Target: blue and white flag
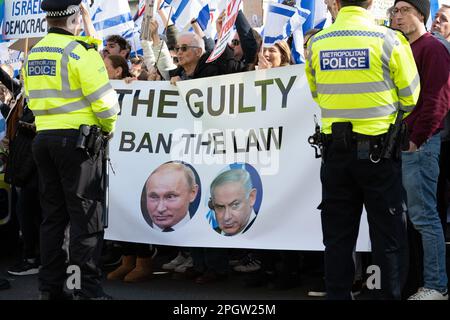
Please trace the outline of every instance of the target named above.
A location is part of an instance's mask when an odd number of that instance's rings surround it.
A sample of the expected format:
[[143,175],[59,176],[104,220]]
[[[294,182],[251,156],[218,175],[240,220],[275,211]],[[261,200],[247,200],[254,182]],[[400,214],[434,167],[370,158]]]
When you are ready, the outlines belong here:
[[[209,21],[206,21],[206,28],[202,28],[206,36],[212,39],[217,39],[216,21],[219,16],[226,8],[228,4],[228,0],[210,0],[208,4],[209,8]],[[206,11],[202,12],[202,17],[197,18],[200,24],[205,24],[205,15]]]
[[306,32],[311,29],[316,28],[320,29],[324,28],[327,23],[330,23],[326,19],[331,17],[327,12],[327,7],[323,0],[317,0],[313,1],[309,0],[301,0],[301,7],[310,11],[310,15],[306,21],[303,26],[303,31]]
[[[292,57],[297,64],[304,63],[303,46],[303,25],[310,15],[310,11],[301,7],[301,1],[297,0],[294,6],[290,6],[279,3],[273,3],[269,4],[266,22],[264,28],[264,46],[270,46],[281,40],[285,40],[292,35],[293,36],[292,49]],[[283,2],[283,0],[279,0],[279,2]]]
[[131,14],[129,5],[127,0],[96,0],[90,10],[92,20],[99,37],[104,40],[111,35],[120,35],[126,39],[130,44],[132,48],[132,52],[142,51],[139,40],[139,34],[136,34],[135,24]]
[[167,4],[173,8],[172,13],[170,18],[175,25],[179,30],[187,30],[190,26],[190,21],[195,18],[196,18],[202,29],[206,29],[210,16],[209,14],[210,12],[207,0],[164,0]]
[[277,3],[269,3],[268,8],[266,19],[264,26],[264,33],[263,46],[268,47],[272,46],[277,42],[287,39],[292,33],[289,26],[290,19],[296,14],[297,10],[293,7]]
[[297,11],[295,15],[290,19],[289,25],[292,31],[293,39],[291,51],[292,56],[296,64],[300,64],[305,62],[304,52],[303,47],[304,38],[303,37],[304,32],[303,26],[309,17],[311,12],[307,9],[301,7],[301,0],[296,0],[296,7]]

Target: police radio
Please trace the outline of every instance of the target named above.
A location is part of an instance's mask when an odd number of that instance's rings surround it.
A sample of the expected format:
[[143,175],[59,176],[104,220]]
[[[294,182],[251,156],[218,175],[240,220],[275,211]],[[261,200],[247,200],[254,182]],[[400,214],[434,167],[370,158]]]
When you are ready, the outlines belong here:
[[322,156],[323,143],[324,141],[322,132],[321,134],[321,129],[318,123],[316,115],[314,115],[315,129],[315,131],[313,135],[309,136],[308,141],[308,142],[315,150],[315,158],[321,158]]

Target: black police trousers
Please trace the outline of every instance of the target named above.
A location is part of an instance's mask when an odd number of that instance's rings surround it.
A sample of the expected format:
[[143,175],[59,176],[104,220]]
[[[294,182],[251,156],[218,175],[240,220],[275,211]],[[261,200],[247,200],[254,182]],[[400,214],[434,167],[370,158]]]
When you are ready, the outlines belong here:
[[33,144],[33,153],[38,169],[40,198],[43,214],[43,219],[40,232],[41,268],[39,274],[39,290],[57,295],[63,290],[67,276],[76,275],[72,273],[67,274],[66,256],[62,248],[65,229],[70,222],[69,265],[77,265],[81,272],[81,285],[78,289],[74,279],[75,293],[88,298],[94,298],[104,295],[100,284],[101,272],[99,265],[103,240],[102,207],[102,153],[91,159],[84,150],[76,149],[78,130],[49,130],[38,133]]
[[[374,298],[383,299],[400,299],[402,290],[407,274],[408,262],[407,258],[408,250],[407,245],[405,193],[402,185],[401,162],[397,160],[381,159],[379,163],[374,163],[367,159],[358,159],[357,152],[357,144],[354,139],[347,149],[342,149],[331,141],[327,143],[321,168],[322,193],[321,214],[323,237],[325,248],[325,279],[328,299],[335,300],[344,300],[351,299],[351,291],[355,270],[352,253],[355,248],[358,235],[363,205],[367,212],[372,252],[372,264],[379,267],[379,278],[381,285],[377,285],[376,277],[370,282],[376,286],[372,291]],[[369,273],[368,276],[377,276],[376,273]]]

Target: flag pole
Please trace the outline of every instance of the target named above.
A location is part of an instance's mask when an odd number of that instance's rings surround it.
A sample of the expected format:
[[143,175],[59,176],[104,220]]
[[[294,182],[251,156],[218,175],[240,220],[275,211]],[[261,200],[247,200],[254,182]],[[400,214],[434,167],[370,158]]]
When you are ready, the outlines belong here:
[[29,40],[28,36],[26,39],[25,37],[25,45],[24,49],[25,49],[24,53],[25,59],[28,55]]

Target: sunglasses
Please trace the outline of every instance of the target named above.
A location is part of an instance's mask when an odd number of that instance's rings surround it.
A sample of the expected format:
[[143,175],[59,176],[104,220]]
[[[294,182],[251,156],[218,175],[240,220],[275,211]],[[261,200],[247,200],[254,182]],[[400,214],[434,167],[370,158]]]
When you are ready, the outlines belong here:
[[181,50],[182,52],[186,52],[189,48],[200,48],[197,46],[193,46],[185,45],[181,45],[183,46],[178,46],[174,48],[175,52],[177,53]]
[[231,40],[231,44],[234,46],[239,46],[240,44],[240,40],[236,39],[232,39],[234,40]]

